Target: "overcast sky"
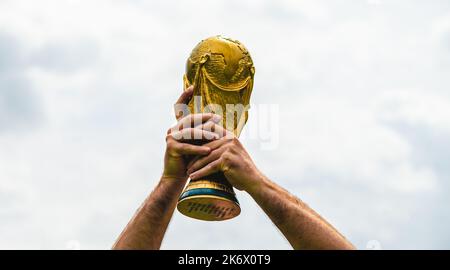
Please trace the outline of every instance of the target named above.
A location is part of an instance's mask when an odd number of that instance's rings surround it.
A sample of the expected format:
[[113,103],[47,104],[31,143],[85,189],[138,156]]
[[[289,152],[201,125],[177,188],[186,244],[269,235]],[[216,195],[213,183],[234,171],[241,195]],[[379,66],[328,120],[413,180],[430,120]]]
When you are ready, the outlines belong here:
[[[252,55],[256,70],[250,117],[246,130],[255,129],[263,117],[256,112],[260,104],[279,106],[268,135],[244,136],[242,140],[258,167],[269,177],[309,204],[333,224],[359,248],[408,249],[450,249],[450,166],[450,2],[446,0],[424,1],[397,0],[299,1],[126,1],[0,0],[0,248],[63,249],[67,248],[108,249],[143,200],[156,184],[161,174],[165,132],[175,121],[170,108],[181,91],[185,62],[192,48],[203,38],[221,34],[237,39],[244,43]],[[165,249],[288,249],[289,244],[247,194],[238,192],[243,213],[230,221],[210,223],[189,219],[176,212],[163,243]],[[273,138],[274,147],[265,148],[261,141]]]

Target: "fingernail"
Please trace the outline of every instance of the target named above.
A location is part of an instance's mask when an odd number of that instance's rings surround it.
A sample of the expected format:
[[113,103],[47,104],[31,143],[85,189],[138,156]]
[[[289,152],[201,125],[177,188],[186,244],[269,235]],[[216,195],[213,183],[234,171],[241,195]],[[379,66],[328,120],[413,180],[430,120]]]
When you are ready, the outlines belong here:
[[194,179],[195,177],[195,175],[194,174],[190,174],[189,177],[190,179]]

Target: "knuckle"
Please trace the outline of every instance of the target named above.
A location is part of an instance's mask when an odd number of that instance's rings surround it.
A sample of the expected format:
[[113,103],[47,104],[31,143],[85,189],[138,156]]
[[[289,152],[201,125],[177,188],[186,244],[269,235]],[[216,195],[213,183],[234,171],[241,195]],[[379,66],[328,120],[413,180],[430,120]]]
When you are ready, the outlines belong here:
[[232,156],[228,151],[226,152],[222,155],[222,158],[223,162],[228,164],[229,163],[232,161]]
[[237,137],[233,136],[231,139],[232,144],[235,145],[239,145],[240,142],[239,141]]
[[226,149],[229,150],[234,148],[235,146],[235,145],[232,141],[228,141],[226,144]]
[[232,155],[224,155],[222,158],[221,163],[223,170],[226,171],[235,167],[234,164],[233,160],[231,156]]
[[168,149],[173,149],[175,148],[175,144],[174,141],[169,138],[168,140],[167,138],[167,142],[166,145]]
[[169,135],[172,139],[173,140],[179,140],[183,139],[183,132],[176,132],[172,133]]

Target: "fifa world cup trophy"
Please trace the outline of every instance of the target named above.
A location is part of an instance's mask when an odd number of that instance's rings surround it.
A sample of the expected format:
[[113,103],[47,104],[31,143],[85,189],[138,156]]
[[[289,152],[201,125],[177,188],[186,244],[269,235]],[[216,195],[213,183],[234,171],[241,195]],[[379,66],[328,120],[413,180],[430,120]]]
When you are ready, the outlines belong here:
[[[213,112],[222,115],[221,125],[236,136],[239,136],[248,118],[248,110],[253,84],[255,70],[251,56],[243,44],[238,41],[220,36],[214,36],[201,41],[193,50],[187,61],[184,79],[184,90],[194,84],[193,97],[188,105],[190,113]],[[223,173],[219,172],[200,179],[191,180],[185,188],[178,201],[177,209],[184,215],[201,220],[216,221],[230,219],[240,214],[241,210],[233,188],[228,182]]]

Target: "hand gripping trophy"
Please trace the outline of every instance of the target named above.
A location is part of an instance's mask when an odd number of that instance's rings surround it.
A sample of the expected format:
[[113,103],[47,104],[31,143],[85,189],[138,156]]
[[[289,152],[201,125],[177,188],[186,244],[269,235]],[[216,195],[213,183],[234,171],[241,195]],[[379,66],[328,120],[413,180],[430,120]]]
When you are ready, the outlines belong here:
[[[329,223],[305,203],[262,174],[253,162],[243,146],[235,138],[240,135],[248,117],[247,112],[253,85],[254,69],[252,59],[244,46],[237,41],[217,36],[203,40],[195,47],[187,61],[184,83],[185,92],[181,94],[175,106],[177,124],[168,130],[163,175],[159,183],[127,225],[114,245],[114,249],[159,249],[172,215],[178,194],[188,172],[192,177],[178,198],[177,208],[183,214],[193,218],[209,221],[218,221],[230,219],[240,214],[241,210],[232,186],[227,180],[248,193],[257,203],[284,235],[294,249],[328,250],[333,249],[354,249],[353,245]],[[195,114],[213,112],[222,116],[202,115],[180,119],[188,113]],[[199,151],[207,147],[197,147],[204,144],[210,146],[209,151]],[[233,142],[225,138],[219,136],[233,136]],[[192,151],[179,151],[183,147]],[[194,155],[186,155],[182,153],[197,153]],[[221,166],[214,167],[213,162]]]
[[[239,136],[248,118],[249,103],[252,90],[255,71],[251,57],[245,46],[238,41],[220,36],[214,36],[201,41],[193,50],[187,61],[184,79],[184,90],[194,84],[193,97],[188,105],[190,113],[213,112],[222,115],[221,125],[236,136]],[[230,219],[240,214],[240,207],[233,188],[226,179],[223,173],[219,172],[200,179],[191,180],[180,196],[177,208],[184,215],[201,220],[216,221]]]

